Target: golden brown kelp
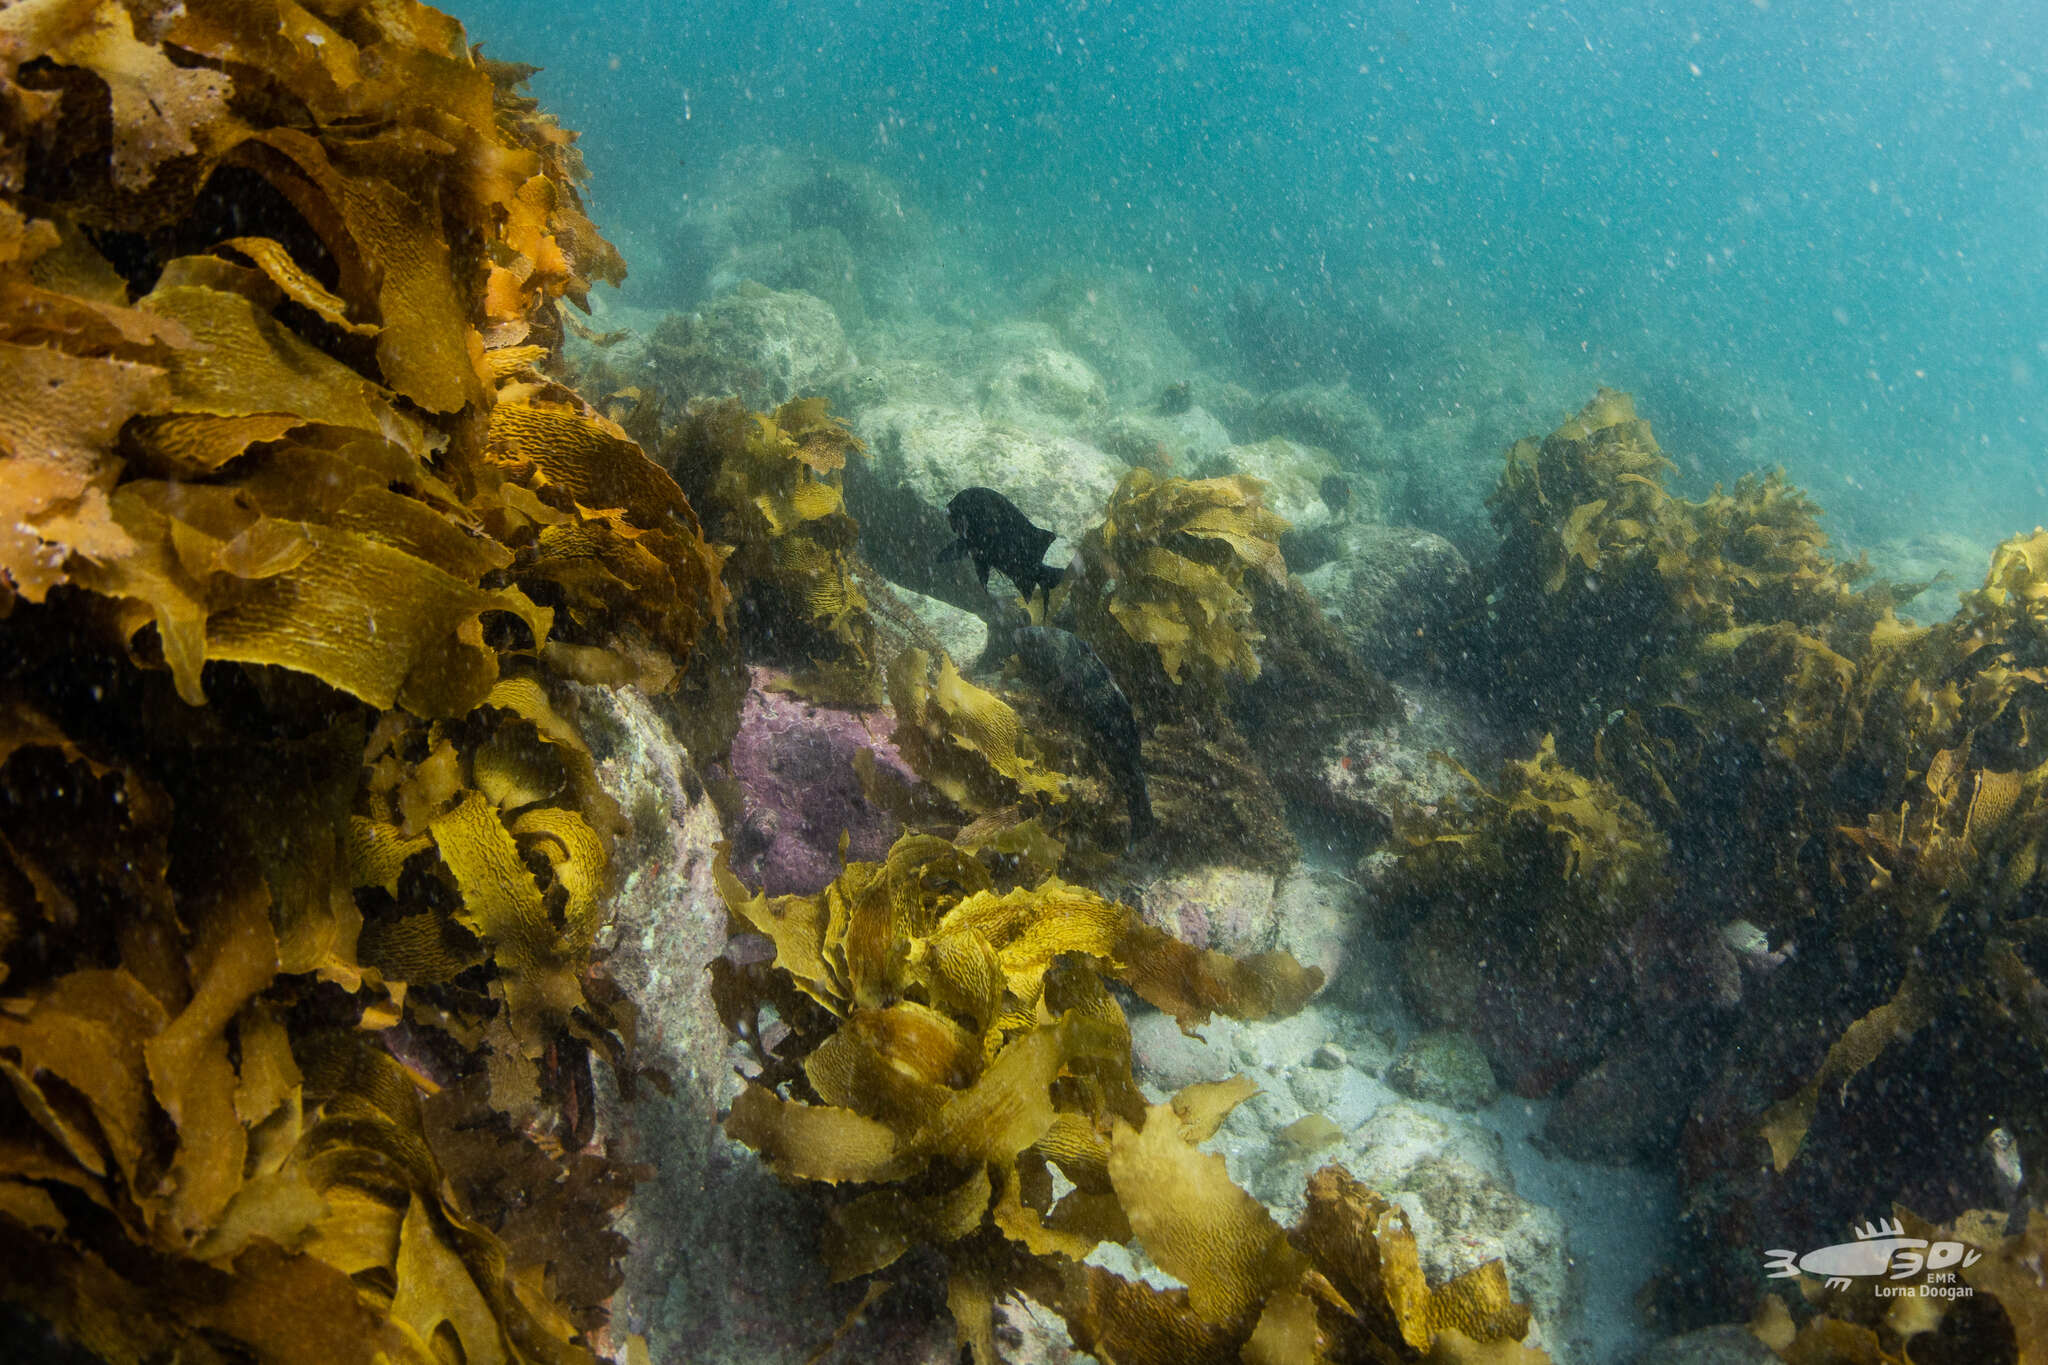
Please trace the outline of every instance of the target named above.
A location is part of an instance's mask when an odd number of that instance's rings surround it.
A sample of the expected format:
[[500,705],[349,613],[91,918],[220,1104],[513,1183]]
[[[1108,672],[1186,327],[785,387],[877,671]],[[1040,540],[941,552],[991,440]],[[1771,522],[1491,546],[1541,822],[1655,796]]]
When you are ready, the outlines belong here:
[[[975,857],[939,838],[907,835],[881,864],[853,863],[818,896],[752,895],[719,864],[720,887],[735,918],[774,943],[772,962],[715,966],[725,1019],[756,1046],[760,1069],[733,1107],[727,1130],[762,1154],[784,1179],[834,1187],[823,1249],[835,1280],[880,1270],[920,1244],[941,1248],[949,1266],[948,1303],[978,1362],[997,1359],[991,1314],[997,1296],[1022,1291],[1063,1314],[1079,1344],[1107,1359],[1367,1361],[1401,1358],[1542,1360],[1538,1353],[1500,1354],[1528,1330],[1497,1261],[1436,1289],[1426,1285],[1402,1213],[1331,1168],[1311,1181],[1309,1211],[1290,1233],[1228,1179],[1221,1158],[1196,1150],[1256,1087],[1245,1079],[1186,1087],[1167,1105],[1147,1105],[1131,1074],[1129,1027],[1105,980],[1116,979],[1191,1028],[1217,1010],[1252,1018],[1293,1012],[1321,985],[1320,974],[1279,953],[1242,961],[1192,949],[1143,924],[1131,909],[1055,878],[1003,891]],[[1163,1293],[1080,1263],[1101,1241],[1135,1241],[1189,1288]],[[769,1003],[790,1028],[771,1050],[756,1020]],[[1459,1339],[1489,1343],[1494,1355],[1459,1356]]]
[[846,509],[843,478],[848,459],[867,452],[843,421],[828,415],[826,399],[792,399],[770,414],[748,412],[736,399],[701,405],[661,438],[661,455],[705,513],[711,539],[736,547],[731,577],[740,596],[741,637],[754,654],[792,668],[796,687],[825,701],[868,703],[880,701],[876,631],[856,563],[859,525]]
[[888,698],[897,718],[892,740],[917,775],[972,817],[1015,806],[1022,812],[1044,813],[1052,804],[1065,801],[1066,776],[1048,768],[1017,712],[998,696],[962,678],[950,658],[942,652],[935,658],[912,648],[899,655],[888,670]]
[[1394,888],[1395,898],[1415,913],[1457,917],[1479,956],[1502,951],[1556,973],[1561,982],[1669,894],[1668,842],[1638,806],[1604,782],[1576,773],[1560,761],[1547,735],[1534,759],[1505,761],[1493,787],[1464,772],[1472,793],[1467,801],[1432,812],[1401,812],[1390,846],[1401,855]]
[[1287,572],[1276,540],[1287,524],[1262,506],[1258,481],[1240,476],[1199,480],[1163,479],[1139,468],[1126,476],[1112,497],[1103,523],[1085,536],[1079,554],[1080,571],[1062,591],[1074,613],[1078,632],[1099,653],[1140,711],[1155,717],[1187,709],[1214,710],[1222,704],[1227,679],[1256,677],[1260,669],[1246,575],[1259,572],[1283,583]]
[[[1662,453],[1623,395],[1606,392],[1547,439],[1512,449],[1493,507],[1503,540],[1473,658],[1526,722],[1557,730],[1557,755],[1630,800],[1644,830],[1660,824],[1671,851],[1660,863],[1676,912],[1717,925],[1740,919],[1758,940],[1731,981],[1746,1006],[1711,1100],[1696,1105],[1687,1147],[1698,1202],[1688,1223],[1725,1243],[1752,1219],[1783,1220],[1867,1181],[1891,1195],[1931,1160],[1927,1144],[1977,1143],[1991,1127],[2017,1138],[2026,1168],[2048,1160],[2037,1078],[2048,1061],[2048,939],[2041,926],[2040,846],[2048,830],[2048,762],[2034,737],[2048,721],[2047,540],[2039,532],[1999,547],[1986,580],[1951,621],[1920,628],[1895,617],[1896,591],[1827,556],[1813,503],[1777,476],[1749,478],[1697,502],[1670,495]],[[1492,847],[1481,839],[1412,850],[1413,867],[1483,877]],[[1715,1265],[1693,1288],[1723,1314],[1755,1292],[1709,1245],[1685,1251]],[[1892,1097],[1925,1093],[1902,1114]]]
[[1698,503],[1676,497],[1663,486],[1671,467],[1627,395],[1604,389],[1584,410],[1545,439],[1517,442],[1490,504],[1503,544],[1490,572],[1488,654],[1501,671],[1494,679],[1538,715],[1572,719],[1559,741],[1568,758],[1585,757],[1613,724],[1613,710],[1650,714],[1759,630],[1795,633],[1799,652],[1855,651],[1889,613],[1895,594],[1885,585],[1856,589],[1863,570],[1828,558],[1815,505],[1779,475],[1746,478]]
[[1699,502],[1674,496],[1664,486],[1671,467],[1626,395],[1605,390],[1546,439],[1517,442],[1490,503],[1502,540],[1466,655],[1473,677],[1517,724],[1553,732],[1564,761],[1609,779],[1668,826],[1680,861],[1715,862],[1724,883],[1751,888],[1752,900],[1768,900],[1830,818],[1836,774],[1860,733],[1865,658],[1877,659],[1905,630],[1891,613],[1899,594],[1888,585],[1857,586],[1865,571],[1827,557],[1816,506],[1780,476],[1747,477]]
[[[548,688],[561,675],[666,685],[724,606],[720,564],[676,485],[613,425],[533,370],[557,336],[555,306],[620,268],[578,207],[571,139],[514,90],[520,71],[475,61],[457,23],[423,5],[30,0],[0,19],[0,513],[0,774],[13,814],[0,841],[0,1073],[0,1286],[109,1361],[245,1352],[275,1360],[581,1360],[616,1279],[608,1219],[628,1174],[590,1153],[590,1050],[619,1057],[621,1018],[585,981],[592,937],[609,897],[617,816]],[[514,1169],[543,1200],[530,1217],[490,1193]]]

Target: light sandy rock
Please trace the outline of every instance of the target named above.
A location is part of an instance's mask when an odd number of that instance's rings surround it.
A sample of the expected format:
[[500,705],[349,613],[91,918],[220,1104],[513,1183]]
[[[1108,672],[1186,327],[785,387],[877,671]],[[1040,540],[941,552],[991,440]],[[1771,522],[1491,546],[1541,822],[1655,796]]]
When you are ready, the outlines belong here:
[[1069,275],[1048,283],[1039,293],[1038,316],[1057,330],[1065,346],[1086,359],[1107,380],[1112,396],[1131,404],[1152,402],[1166,386],[1188,379],[1193,368],[1193,354],[1149,301],[1152,291],[1143,278],[1111,269]]
[[1303,964],[1322,968],[1327,983],[1337,981],[1350,967],[1361,924],[1357,903],[1360,893],[1356,883],[1333,872],[1299,865],[1282,878],[1274,892],[1275,947],[1291,953]]
[[1166,475],[1190,474],[1223,457],[1233,443],[1228,429],[1208,410],[1198,404],[1170,414],[1149,405],[1104,416],[1086,434],[1092,442],[1126,464],[1146,466]]
[[1415,665],[1439,639],[1471,582],[1471,568],[1449,540],[1420,528],[1352,522],[1331,533],[1339,557],[1302,575],[1303,583],[1327,616],[1367,662],[1384,672],[1399,673]]
[[1480,1127],[1453,1124],[1414,1104],[1398,1103],[1383,1106],[1327,1158],[1342,1161],[1357,1179],[1406,1208],[1421,1248],[1424,1270],[1434,1284],[1498,1257],[1505,1262],[1513,1295],[1526,1303],[1552,1339],[1577,1297],[1563,1224],[1555,1211],[1518,1196],[1499,1136]]
[[1084,360],[1068,351],[1044,345],[1000,363],[982,385],[982,413],[991,419],[1033,429],[1063,429],[1095,419],[1107,405],[1107,392],[1101,376]]
[[854,420],[855,430],[870,446],[878,479],[906,486],[929,505],[942,509],[960,489],[979,484],[1004,492],[1032,521],[1053,531],[1068,544],[1048,552],[1047,561],[1061,564],[1086,530],[1098,522],[1125,468],[1095,447],[1070,437],[1040,434],[956,408],[930,405],[892,405],[862,410]]
[[989,631],[986,623],[974,614],[954,605],[905,589],[896,590],[953,659],[962,663],[977,659],[986,645]]
[[648,348],[665,392],[687,394],[691,399],[735,395],[753,409],[769,410],[791,398],[820,393],[851,376],[857,361],[833,308],[813,294],[775,290],[748,281],[693,313],[672,315],[657,328]]

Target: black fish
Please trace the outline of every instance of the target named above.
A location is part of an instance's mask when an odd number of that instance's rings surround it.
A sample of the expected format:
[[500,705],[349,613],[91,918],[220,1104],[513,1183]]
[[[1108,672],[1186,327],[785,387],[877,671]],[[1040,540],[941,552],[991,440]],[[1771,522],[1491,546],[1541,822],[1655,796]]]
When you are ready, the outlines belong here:
[[1054,532],[1036,526],[1004,495],[987,487],[970,487],[953,496],[946,513],[957,538],[939,557],[941,563],[965,554],[970,556],[985,589],[991,567],[1002,571],[1027,599],[1042,587],[1048,594],[1060,581],[1065,571],[1045,565],[1042,556],[1056,537]]
[[1024,672],[1055,705],[1085,725],[1101,747],[1104,758],[1127,802],[1133,843],[1149,834],[1155,825],[1141,763],[1140,736],[1131,705],[1099,657],[1088,644],[1069,631],[1052,627],[1022,626],[1013,631],[1012,642]]

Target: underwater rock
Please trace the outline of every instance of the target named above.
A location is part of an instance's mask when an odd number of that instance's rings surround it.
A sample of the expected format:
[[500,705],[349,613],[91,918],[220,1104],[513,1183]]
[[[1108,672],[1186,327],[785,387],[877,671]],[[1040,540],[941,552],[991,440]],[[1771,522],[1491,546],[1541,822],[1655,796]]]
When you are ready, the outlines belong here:
[[1246,437],[1257,442],[1274,436],[1326,451],[1347,469],[1373,469],[1389,467],[1392,454],[1383,420],[1365,396],[1342,384],[1333,386],[1305,385],[1261,396],[1246,418]]
[[1163,475],[1184,474],[1222,457],[1234,442],[1223,423],[1198,402],[1178,413],[1166,414],[1150,405],[1101,417],[1085,434],[1096,446],[1128,465],[1148,467]]
[[1468,556],[1491,555],[1496,544],[1485,499],[1499,480],[1500,452],[1525,432],[1524,426],[1487,421],[1466,408],[1431,414],[1397,430],[1391,438],[1395,453],[1389,475],[1391,482],[1389,519],[1423,528],[1444,536]]
[[1275,892],[1276,946],[1293,954],[1300,962],[1322,968],[1327,981],[1336,982],[1356,956],[1355,941],[1360,935],[1359,890],[1356,884],[1330,871],[1300,865],[1283,875]]
[[1067,275],[1048,283],[1039,297],[1038,316],[1056,329],[1066,347],[1086,359],[1107,382],[1111,393],[1135,403],[1151,401],[1167,385],[1186,378],[1193,365],[1193,354],[1148,300],[1155,287],[1142,276],[1103,269],[1087,276]]
[[1302,575],[1304,585],[1352,646],[1372,665],[1388,673],[1400,673],[1421,664],[1437,643],[1446,613],[1464,599],[1472,581],[1472,569],[1453,544],[1439,535],[1413,527],[1353,523],[1334,537],[1339,557]]
[[[896,276],[932,246],[932,228],[922,209],[885,175],[871,167],[802,150],[757,144],[729,150],[709,172],[702,190],[680,203],[674,233],[659,247],[675,289],[687,298],[705,298],[736,278],[752,278],[775,287],[802,287],[800,277],[822,275],[843,247],[864,267],[860,287],[869,306],[900,292]],[[778,260],[788,272],[784,280],[764,279],[756,270],[772,273]],[[829,289],[812,289],[830,299]]]
[[1694,1030],[1657,1030],[1653,1035],[1631,1037],[1572,1083],[1547,1116],[1540,1145],[1547,1153],[1575,1160],[1619,1164],[1651,1161],[1670,1152],[1717,1053],[1705,1028]]
[[1469,1112],[1484,1108],[1500,1096],[1500,1088],[1483,1052],[1468,1033],[1440,1030],[1419,1035],[1406,1045],[1387,1072],[1387,1083],[1409,1097]]
[[815,894],[840,873],[840,839],[845,834],[849,858],[875,860],[884,855],[901,830],[895,817],[867,802],[852,757],[863,749],[874,754],[877,769],[908,786],[918,781],[887,738],[895,720],[887,707],[843,708],[811,704],[776,688],[777,676],[757,667],[742,713],[741,727],[732,744],[731,765],[743,793],[745,820],[733,834],[733,866],[739,877],[771,894]]
[[1353,957],[1352,946],[1360,928],[1356,886],[1335,874],[1296,864],[1276,879],[1272,871],[1226,865],[1196,866],[1151,880],[1125,896],[1150,923],[1191,943],[1237,955],[1278,949],[1292,954],[1303,964],[1320,968],[1328,981],[1336,981]]
[[[1322,749],[1300,781],[1289,785],[1292,793],[1342,822],[1344,831],[1354,840],[1375,842],[1383,838],[1397,812],[1423,810],[1464,794],[1470,788],[1452,765],[1432,755],[1440,754],[1476,772],[1495,768],[1508,747],[1506,739],[1486,720],[1476,699],[1458,689],[1417,680],[1389,684],[1400,706],[1396,715],[1382,724],[1350,730]],[[1360,881],[1371,885],[1377,877],[1354,871]]]
[[[762,1229],[803,1227],[815,1216],[799,1196],[784,1189],[766,1167],[723,1136],[718,1119],[740,1088],[705,966],[726,948],[724,917],[703,910],[719,902],[711,877],[715,845],[722,839],[718,815],[657,706],[635,689],[574,688],[578,718],[598,760],[597,777],[630,821],[618,851],[624,873],[603,938],[606,975],[636,1004],[636,1064],[665,1072],[672,1094],[645,1087],[631,1104],[619,1098],[608,1068],[598,1068],[599,1132],[619,1139],[626,1159],[648,1163],[654,1175],[636,1187],[617,1224],[634,1246],[623,1265],[626,1280],[612,1304],[613,1323],[646,1335],[652,1358],[726,1363],[799,1357],[831,1336],[860,1297],[860,1285],[826,1286],[810,1243],[801,1236],[763,1236]],[[898,1339],[905,1321],[894,1316],[858,1326],[849,1349],[868,1358],[921,1358]],[[950,1344],[950,1325],[936,1319],[928,1335]]]
[[750,409],[769,411],[790,399],[827,389],[850,375],[857,363],[838,318],[826,301],[807,293],[775,290],[745,281],[735,289],[693,313],[672,315],[658,327],[649,347],[664,392],[697,398],[735,395]]
[[1932,529],[1922,534],[1879,541],[1867,547],[1868,560],[1874,577],[1901,583],[1928,583],[1928,587],[1917,596],[1899,603],[1900,613],[1923,621],[1944,619],[1955,611],[1959,595],[1980,583],[1993,548],[1952,531]]
[[1409,935],[1401,950],[1402,994],[1419,1019],[1432,1027],[1469,1033],[1478,1043],[1502,1084],[1525,1098],[1546,1097],[1596,1064],[1631,1010],[1629,969],[1612,948],[1577,968],[1569,985],[1535,964],[1516,962],[1497,948],[1471,939],[1468,930],[1446,915],[1423,924]]
[[982,384],[982,412],[985,417],[1033,429],[1062,428],[1091,420],[1104,409],[1108,395],[1103,380],[1086,361],[1066,350],[1043,346],[1002,363]]
[[[988,640],[989,628],[983,620],[971,612],[941,599],[896,586],[892,590],[952,658],[972,661],[980,656]],[[894,653],[884,643],[884,668]]]
[[1268,951],[1276,946],[1279,932],[1279,908],[1272,871],[1226,865],[1205,865],[1157,878],[1142,887],[1134,903],[1145,921],[1196,947],[1211,948],[1238,956]]
[[[932,599],[978,619],[985,627],[999,623],[1002,617],[995,599],[978,581],[971,564],[964,559],[942,560],[941,553],[954,537],[942,502],[933,505],[911,487],[877,472],[877,460],[852,461],[845,474],[846,508],[860,525],[860,557],[900,589]],[[957,659],[974,657],[954,651],[950,643],[946,647]]]
[[926,320],[871,324],[858,329],[852,337],[860,360],[858,368],[843,382],[840,393],[850,414],[857,415],[865,409],[905,405],[974,408],[977,394],[977,374],[958,365],[949,339],[958,330]]
[[1428,1276],[1451,1276],[1496,1257],[1504,1260],[1515,1299],[1527,1302],[1559,1362],[1570,1360],[1553,1338],[1575,1306],[1577,1294],[1564,1224],[1556,1211],[1519,1195],[1499,1136],[1465,1121],[1449,1121],[1407,1102],[1386,1104],[1319,1159],[1342,1162],[1357,1179],[1400,1203],[1409,1212]]
[[706,283],[712,296],[728,293],[747,281],[774,291],[796,291],[816,296],[829,304],[844,326],[857,324],[866,314],[857,259],[844,233],[833,227],[815,227],[777,238],[743,243],[719,262]]
[[[960,488],[980,484],[998,489],[1035,522],[1056,531],[1069,544],[1076,543],[1087,528],[1099,520],[1125,469],[1116,461],[1091,445],[1070,437],[1042,434],[991,421],[962,409],[921,405],[893,405],[860,411],[853,425],[875,455],[875,472],[880,482],[905,485],[932,508],[943,508]],[[1055,546],[1048,558],[1063,564],[1070,552]],[[943,539],[929,549],[934,558],[946,547]]]
[[1633,1365],[1779,1365],[1781,1358],[1762,1342],[1747,1326],[1728,1324],[1705,1328],[1670,1338],[1647,1349],[1635,1358]]

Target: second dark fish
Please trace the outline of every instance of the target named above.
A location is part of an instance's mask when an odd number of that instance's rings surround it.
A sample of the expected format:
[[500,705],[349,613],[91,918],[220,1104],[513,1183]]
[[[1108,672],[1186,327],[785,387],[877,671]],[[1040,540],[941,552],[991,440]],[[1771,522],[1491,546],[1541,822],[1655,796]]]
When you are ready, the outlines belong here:
[[1033,524],[1007,497],[994,489],[976,486],[959,491],[948,504],[947,517],[957,539],[939,556],[941,563],[964,554],[970,557],[985,589],[991,568],[1001,570],[1027,599],[1040,589],[1049,593],[1062,579],[1065,570],[1045,565],[1042,558],[1057,534]]
[[1140,736],[1131,705],[1099,657],[1087,643],[1069,631],[1050,627],[1025,626],[1015,629],[1011,640],[1025,676],[1044,692],[1055,706],[1083,724],[1095,739],[1128,807],[1133,844],[1148,835],[1155,826],[1142,765]]

